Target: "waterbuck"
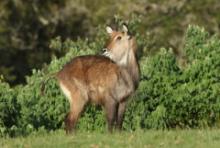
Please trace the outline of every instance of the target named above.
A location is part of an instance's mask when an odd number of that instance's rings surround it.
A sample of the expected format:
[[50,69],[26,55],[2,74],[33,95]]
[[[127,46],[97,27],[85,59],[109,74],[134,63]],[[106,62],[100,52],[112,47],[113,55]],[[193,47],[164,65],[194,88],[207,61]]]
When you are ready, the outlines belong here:
[[78,119],[86,104],[90,102],[97,104],[102,106],[106,114],[107,121],[108,125],[108,130],[111,132],[115,123],[117,128],[121,130],[127,99],[133,92],[134,92],[138,85],[139,81],[139,68],[136,56],[137,48],[135,38],[129,35],[127,27],[123,25],[123,31],[115,31],[110,27],[106,27],[107,33],[109,34],[110,38],[109,42],[108,42],[103,55],[92,55],[80,56],[73,59],[67,64],[58,72],[56,76],[59,82],[59,84],[63,92],[68,99],[70,104],[70,110],[66,117],[65,122],[65,129],[67,133],[70,133],[75,126]]

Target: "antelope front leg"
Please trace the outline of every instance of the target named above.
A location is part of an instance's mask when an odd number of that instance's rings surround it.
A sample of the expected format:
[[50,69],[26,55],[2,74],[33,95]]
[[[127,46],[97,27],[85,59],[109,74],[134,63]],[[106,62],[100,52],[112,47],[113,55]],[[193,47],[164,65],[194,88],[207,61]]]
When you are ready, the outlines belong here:
[[114,123],[115,123],[115,121],[117,113],[117,104],[115,100],[111,99],[110,99],[106,102],[105,106],[106,118],[107,118],[108,130],[110,132],[112,132]]
[[116,126],[118,130],[121,130],[122,129],[122,125],[124,117],[124,115],[126,107],[126,102],[124,101],[122,102],[120,102],[118,108],[117,117],[117,121]]

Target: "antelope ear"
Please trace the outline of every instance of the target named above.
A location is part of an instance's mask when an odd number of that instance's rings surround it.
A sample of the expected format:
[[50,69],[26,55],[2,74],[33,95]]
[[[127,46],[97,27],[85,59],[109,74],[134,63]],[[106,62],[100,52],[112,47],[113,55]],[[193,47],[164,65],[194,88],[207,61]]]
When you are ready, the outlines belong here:
[[111,27],[107,26],[106,29],[106,30],[108,34],[112,34],[113,33],[113,29]]
[[128,31],[128,29],[126,25],[121,26],[123,27],[122,29],[126,34]]

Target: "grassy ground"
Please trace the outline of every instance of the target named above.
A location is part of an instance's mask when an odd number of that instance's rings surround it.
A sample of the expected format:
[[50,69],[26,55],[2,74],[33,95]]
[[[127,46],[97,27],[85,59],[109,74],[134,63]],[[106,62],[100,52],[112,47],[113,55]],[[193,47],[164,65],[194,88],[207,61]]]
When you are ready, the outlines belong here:
[[67,136],[63,131],[58,131],[50,133],[44,134],[40,133],[31,135],[27,137],[9,138],[0,138],[0,148],[12,148],[16,147],[23,148],[30,148],[34,147],[39,148],[64,148],[68,147],[75,148],[79,148],[83,147],[88,148],[109,148],[114,147],[114,148],[118,147],[120,148],[124,147],[137,148],[156,148],[160,147],[175,148],[208,148],[220,148],[220,130],[178,130],[176,131],[145,131],[125,132],[109,134],[108,133],[86,132],[79,132],[79,131],[75,134]]

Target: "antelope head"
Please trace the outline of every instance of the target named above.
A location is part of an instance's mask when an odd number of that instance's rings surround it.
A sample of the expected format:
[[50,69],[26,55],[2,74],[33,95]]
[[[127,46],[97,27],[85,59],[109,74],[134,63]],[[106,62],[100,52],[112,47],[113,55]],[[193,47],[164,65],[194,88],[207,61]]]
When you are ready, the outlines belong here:
[[103,49],[104,51],[103,55],[107,56],[108,57],[115,62],[121,66],[127,66],[131,56],[135,56],[136,52],[136,45],[134,37],[128,34],[128,30],[126,26],[124,24],[123,27],[122,31],[116,31],[111,28],[112,27],[107,26],[106,29],[107,33],[109,34],[110,38],[106,46],[107,47]]

